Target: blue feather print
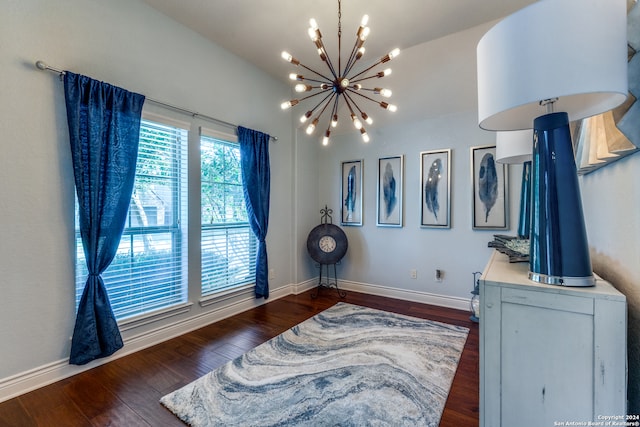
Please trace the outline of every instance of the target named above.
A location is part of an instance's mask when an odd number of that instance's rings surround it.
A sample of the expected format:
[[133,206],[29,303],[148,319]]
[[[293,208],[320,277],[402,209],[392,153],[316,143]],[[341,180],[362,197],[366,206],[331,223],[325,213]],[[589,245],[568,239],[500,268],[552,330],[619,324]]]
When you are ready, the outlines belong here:
[[428,210],[434,214],[436,220],[437,222],[439,209],[438,194],[438,186],[441,176],[442,164],[441,159],[436,159],[432,164],[429,170],[424,190],[425,192],[425,202]]
[[480,166],[478,180],[479,186],[478,191],[479,197],[485,208],[485,222],[488,222],[488,217],[491,210],[495,204],[498,196],[498,179],[494,156],[490,153],[486,153],[483,157]]
[[396,191],[396,181],[393,174],[393,169],[390,163],[387,163],[385,169],[383,177],[383,193],[385,205],[385,209],[386,219],[390,216],[395,207],[397,202]]
[[350,168],[347,178],[347,196],[344,201],[347,212],[347,218],[350,219],[353,214],[355,210],[356,198],[356,169],[355,165]]

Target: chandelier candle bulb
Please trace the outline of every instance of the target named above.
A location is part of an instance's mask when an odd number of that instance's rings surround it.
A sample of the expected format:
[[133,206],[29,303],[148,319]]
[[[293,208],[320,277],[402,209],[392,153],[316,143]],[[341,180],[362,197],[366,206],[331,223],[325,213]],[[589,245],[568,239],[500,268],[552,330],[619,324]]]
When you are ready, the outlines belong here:
[[328,128],[325,133],[325,135],[322,140],[322,142],[323,146],[327,146],[329,142],[330,131]]
[[370,139],[365,129],[363,128],[364,127],[360,128],[361,135],[364,142],[367,143],[371,140]]
[[301,123],[305,123],[309,118],[312,114],[312,111],[307,111],[304,115],[300,117],[300,121]]
[[358,34],[359,38],[362,42],[366,41],[367,38],[370,32],[370,28],[369,27],[365,27],[360,31],[358,31]]
[[312,90],[312,86],[311,85],[301,84],[297,84],[295,87],[295,91],[299,93],[302,92],[306,92]]
[[313,42],[318,43],[322,37],[320,30],[316,26],[315,28],[311,27],[308,30],[309,37],[310,37]]
[[313,42],[316,42],[318,40],[317,31],[312,28],[309,28],[308,30],[308,34],[310,38]]
[[389,104],[383,101],[379,105],[383,108],[392,112],[393,112],[397,111],[397,107],[393,104]]
[[392,93],[392,91],[388,89],[380,88],[374,88],[374,93],[377,94],[378,94],[386,98],[387,98],[391,97]]
[[282,110],[290,108],[298,104],[300,102],[296,99],[292,99],[294,100],[287,101],[281,104],[281,108],[284,109]]
[[299,66],[300,62],[292,56],[292,55],[285,51],[283,51],[281,55],[283,59],[284,59],[288,62],[292,63],[297,66],[298,64]]
[[390,61],[392,59],[399,55],[400,51],[396,48],[383,57],[381,59],[381,63],[385,63]]
[[359,119],[354,115],[356,114],[352,114],[351,117],[353,123],[355,128],[359,130],[362,128],[362,124]]
[[319,118],[315,118],[311,124],[307,127],[306,132],[309,136],[310,135],[314,132],[315,128],[319,121]]

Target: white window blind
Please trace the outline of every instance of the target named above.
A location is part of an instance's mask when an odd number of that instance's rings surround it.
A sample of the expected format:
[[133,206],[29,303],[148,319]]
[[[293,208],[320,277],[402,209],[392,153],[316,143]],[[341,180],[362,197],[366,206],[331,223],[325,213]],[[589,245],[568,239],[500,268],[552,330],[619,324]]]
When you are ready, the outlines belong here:
[[257,241],[248,223],[241,178],[240,159],[240,149],[235,136],[221,134],[203,130],[201,137],[201,233],[202,295],[204,296],[246,285],[255,282],[255,267],[257,248]]
[[[139,148],[135,182],[126,225],[114,260],[102,275],[115,316],[119,320],[165,308],[185,301],[187,294],[187,151],[188,131],[176,126],[143,120],[141,124]],[[77,230],[76,245],[76,297],[79,302],[88,274],[81,239]]]

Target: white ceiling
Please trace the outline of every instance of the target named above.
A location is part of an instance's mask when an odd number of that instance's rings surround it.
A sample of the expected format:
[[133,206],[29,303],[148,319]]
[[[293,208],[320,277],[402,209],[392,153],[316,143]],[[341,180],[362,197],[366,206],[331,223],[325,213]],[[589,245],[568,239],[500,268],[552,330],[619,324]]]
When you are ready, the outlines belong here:
[[[309,18],[315,18],[323,35],[323,41],[332,60],[337,63],[338,0],[143,0],[149,5],[258,67],[283,82],[294,68],[279,56],[286,49],[304,64],[318,71],[326,72],[326,67],[319,59],[314,46],[307,35]],[[499,19],[534,2],[533,0],[342,0],[342,61],[346,60],[355,40],[355,33],[364,14],[368,14],[371,33],[365,44],[367,50],[363,62],[377,60],[396,46],[403,50]],[[425,63],[425,58],[413,58],[409,61],[401,56],[389,64],[393,69],[392,101],[405,111],[420,109],[425,115],[437,110],[441,114],[447,114],[447,105],[443,105],[443,89],[434,81],[428,95],[415,93],[415,79],[426,79],[429,69],[420,74],[414,68],[416,63]],[[474,80],[473,84],[461,82],[460,92],[452,96],[465,105],[450,105],[452,109],[467,108],[471,102],[475,102],[475,68],[459,78]],[[425,50],[420,50],[418,55],[423,56]],[[290,94],[283,94],[284,101]],[[475,54],[475,48],[468,55]]]

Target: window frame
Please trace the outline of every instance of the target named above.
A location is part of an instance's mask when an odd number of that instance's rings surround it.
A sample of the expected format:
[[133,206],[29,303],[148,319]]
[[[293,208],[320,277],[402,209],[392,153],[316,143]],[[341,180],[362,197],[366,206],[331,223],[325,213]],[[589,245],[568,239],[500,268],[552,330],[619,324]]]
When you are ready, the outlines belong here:
[[[165,313],[186,311],[193,304],[188,301],[188,249],[189,245],[188,234],[188,174],[189,168],[188,153],[191,123],[170,119],[160,115],[143,111],[140,126],[140,136],[145,132],[145,126],[150,129],[164,127],[173,128],[180,146],[172,149],[171,169],[173,176],[169,178],[156,177],[158,182],[169,180],[171,197],[171,223],[166,225],[151,225],[145,226],[133,225],[133,191],[130,202],[125,225],[116,255],[122,254],[121,249],[126,245],[130,258],[136,255],[134,238],[138,237],[163,234],[168,234],[171,241],[170,259],[178,264],[169,272],[171,283],[161,287],[162,292],[174,292],[166,305],[157,305],[163,298],[140,303],[137,310],[134,304],[128,305],[121,310],[115,309],[113,311],[119,326],[138,323],[142,319],[165,317]],[[76,311],[88,276],[78,221],[78,204],[76,196],[75,207],[75,277]],[[113,309],[114,297],[118,298],[126,286],[141,285],[143,279],[118,282],[112,288],[106,280],[105,284]],[[135,191],[139,176],[137,164],[134,186]],[[136,269],[136,263],[130,262],[128,268],[131,272]],[[138,290],[142,295],[144,286],[138,286]],[[149,310],[144,309],[145,304],[154,307]],[[109,267],[102,273],[108,277]],[[121,273],[126,274],[126,266]]]
[[[203,183],[202,174],[203,168],[202,158],[200,158],[200,206],[201,217],[200,222],[200,247],[201,251],[200,286],[200,305],[206,305],[216,298],[250,289],[255,286],[255,274],[258,242],[249,222],[248,215],[245,221],[226,221],[207,224],[203,223],[202,212],[203,206],[202,199]],[[216,289],[208,289],[204,276],[206,269],[204,261],[203,244],[205,231],[224,230],[227,237],[230,230],[246,230],[249,240],[246,247],[248,259],[246,263],[248,270],[244,280],[239,280],[234,283],[228,283]],[[200,126],[199,145],[201,153],[202,151],[203,137],[207,139],[238,151],[238,159],[240,159],[240,149],[237,135],[218,131]],[[238,172],[240,189],[243,189],[241,169]],[[246,216],[246,204],[243,196],[242,208]],[[239,184],[224,181],[223,186]]]

